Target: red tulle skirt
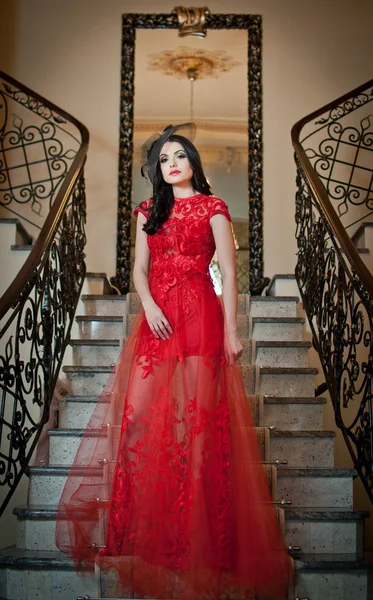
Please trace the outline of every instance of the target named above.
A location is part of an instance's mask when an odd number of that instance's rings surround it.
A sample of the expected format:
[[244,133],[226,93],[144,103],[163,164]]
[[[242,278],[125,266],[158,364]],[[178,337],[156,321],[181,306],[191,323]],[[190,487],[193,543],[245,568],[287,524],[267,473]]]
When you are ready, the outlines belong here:
[[58,508],[56,537],[57,547],[72,555],[79,571],[87,561],[95,561],[102,571],[116,580],[117,593],[139,597],[175,598],[252,598],[256,596],[286,598],[293,574],[291,563],[268,489],[239,364],[229,367],[225,363],[223,341],[223,310],[208,277],[195,276],[164,294],[161,290],[153,290],[154,299],[161,306],[173,329],[169,341],[158,340],[152,335],[142,309],[137,317],[129,337],[101,395],[86,430],[67,480]]

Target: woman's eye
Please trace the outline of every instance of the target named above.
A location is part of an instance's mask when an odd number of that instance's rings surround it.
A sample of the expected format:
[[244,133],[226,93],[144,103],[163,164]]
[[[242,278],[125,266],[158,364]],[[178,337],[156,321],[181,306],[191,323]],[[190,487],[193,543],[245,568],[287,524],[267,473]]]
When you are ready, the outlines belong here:
[[167,158],[166,157],[162,157],[164,158],[161,158],[160,162],[163,163],[167,162]]
[[180,159],[184,158],[187,156],[183,153],[176,156],[178,157],[176,158]]

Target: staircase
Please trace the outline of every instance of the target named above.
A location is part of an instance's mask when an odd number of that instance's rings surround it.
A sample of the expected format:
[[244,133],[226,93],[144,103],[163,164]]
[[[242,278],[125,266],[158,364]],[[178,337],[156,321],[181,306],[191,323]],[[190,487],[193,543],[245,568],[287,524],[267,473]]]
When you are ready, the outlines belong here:
[[[239,295],[239,329],[245,352],[242,363],[244,377],[255,369],[258,375],[255,389],[246,387],[252,409],[269,485],[281,519],[282,514],[285,537],[294,561],[296,572],[296,586],[289,593],[289,599],[328,600],[367,600],[371,598],[373,573],[370,564],[362,559],[363,543],[363,523],[369,513],[353,510],[353,469],[335,469],[333,449],[335,432],[323,430],[323,407],[327,400],[314,397],[314,380],[317,370],[308,367],[309,342],[303,340],[302,332],[305,321],[293,276],[276,276],[272,282],[267,296],[251,297]],[[139,305],[137,296],[130,293],[127,297],[108,295],[110,287],[105,274],[87,273],[71,340],[70,351],[65,354],[63,382],[68,393],[59,406],[58,427],[49,430],[49,463],[41,466],[31,466],[28,470],[30,481],[28,503],[13,510],[17,520],[17,546],[0,550],[0,596],[9,600],[70,600],[79,597],[113,597],[115,581],[99,572],[87,571],[86,577],[76,576],[71,559],[56,550],[54,539],[56,508],[71,463],[96,401],[119,354],[123,338],[128,334]]]
[[19,219],[15,218],[0,218],[0,255],[1,259],[0,264],[0,296],[4,293],[14,278],[14,274],[19,272],[30,252],[32,248],[33,240],[24,227]]

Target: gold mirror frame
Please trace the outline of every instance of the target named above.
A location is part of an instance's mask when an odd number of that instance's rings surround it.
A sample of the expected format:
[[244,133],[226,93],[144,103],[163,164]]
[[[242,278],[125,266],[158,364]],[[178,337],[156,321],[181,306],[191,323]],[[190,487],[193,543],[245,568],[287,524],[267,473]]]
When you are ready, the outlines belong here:
[[260,15],[224,14],[211,14],[206,7],[200,9],[177,7],[171,14],[123,14],[122,21],[121,88],[120,93],[120,131],[117,232],[117,254],[116,275],[111,282],[124,294],[128,293],[130,284],[131,216],[132,169],[133,153],[135,52],[136,29],[179,29],[180,36],[190,34],[204,36],[208,30],[227,29],[248,30],[248,205],[249,289],[251,294],[256,295],[261,293],[266,283],[263,274],[263,153],[262,134],[263,130],[262,109],[262,20]]

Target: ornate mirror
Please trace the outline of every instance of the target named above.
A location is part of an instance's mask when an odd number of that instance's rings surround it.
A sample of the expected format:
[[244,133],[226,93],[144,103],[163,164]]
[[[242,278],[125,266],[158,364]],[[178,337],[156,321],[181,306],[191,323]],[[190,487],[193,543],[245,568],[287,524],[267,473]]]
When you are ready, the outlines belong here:
[[263,268],[262,129],[261,17],[257,15],[219,14],[212,15],[207,8],[198,9],[178,7],[170,14],[123,14],[120,113],[120,132],[116,275],[111,282],[124,294],[130,290],[131,250],[134,234],[131,217],[134,206],[151,195],[151,191],[140,178],[139,148],[144,140],[167,125],[194,120],[198,131],[196,145],[201,155],[206,174],[210,178],[214,194],[223,198],[229,206],[238,243],[238,262],[239,290],[259,294],[264,286]]

